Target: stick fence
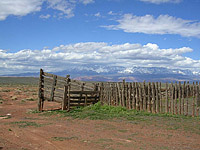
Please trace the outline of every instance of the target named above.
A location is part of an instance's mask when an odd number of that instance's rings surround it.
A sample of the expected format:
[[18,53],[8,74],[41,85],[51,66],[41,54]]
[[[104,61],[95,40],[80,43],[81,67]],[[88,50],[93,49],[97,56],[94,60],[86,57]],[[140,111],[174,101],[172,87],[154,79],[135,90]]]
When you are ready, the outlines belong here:
[[38,109],[40,112],[43,108],[44,100],[60,102],[62,110],[70,110],[71,107],[76,106],[86,106],[95,103],[99,101],[103,104],[106,104],[114,106],[122,106],[128,109],[134,109],[140,111],[145,111],[153,113],[170,113],[175,115],[198,116],[200,115],[199,109],[200,107],[200,83],[198,82],[188,83],[190,82],[177,82],[173,83],[149,82],[126,82],[124,79],[123,82],[84,82],[76,80],[71,80],[69,74],[65,77],[58,76],[44,72],[41,68],[40,73],[39,88]]

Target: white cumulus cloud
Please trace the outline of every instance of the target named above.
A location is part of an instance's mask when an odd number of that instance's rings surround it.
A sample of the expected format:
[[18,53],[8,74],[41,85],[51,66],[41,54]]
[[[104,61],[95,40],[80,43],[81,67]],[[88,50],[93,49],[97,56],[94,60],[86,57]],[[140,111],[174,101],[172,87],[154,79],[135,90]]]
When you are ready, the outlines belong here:
[[80,2],[86,5],[92,3],[94,3],[94,0],[80,0]]
[[51,15],[49,14],[45,15],[40,15],[40,18],[45,19],[47,19],[51,17]]
[[[145,45],[137,44],[126,43],[118,45],[110,44],[102,42],[88,42],[86,43],[80,43],[64,45],[57,46],[52,49],[32,50],[31,49],[25,50],[21,50],[14,53],[10,53],[4,50],[0,50],[0,65],[1,71],[0,75],[5,74],[12,74],[24,72],[38,72],[39,68],[43,68],[47,71],[60,71],[68,69],[69,66],[73,66],[78,68],[81,66],[85,66],[85,67],[98,65],[111,67],[114,66],[119,66],[127,68],[131,68],[135,66],[142,67],[161,67],[175,69],[188,69],[194,72],[200,72],[200,60],[194,60],[188,57],[184,57],[183,54],[192,52],[193,51],[190,47],[185,47],[173,49],[161,49],[157,44],[149,43]],[[99,72],[104,71],[103,68],[99,68]]]
[[132,14],[124,14],[121,19],[115,21],[119,24],[115,25],[102,26],[108,29],[115,30],[123,30],[124,32],[135,33],[154,34],[177,34],[186,37],[196,37],[200,38],[200,22],[188,20],[186,20],[167,15],[161,15],[156,18],[154,16],[150,15],[140,16],[136,16]]
[[[60,12],[56,17],[62,18],[60,17],[70,18],[74,16],[74,10],[77,4],[82,4],[86,5],[92,3],[94,3],[94,0],[0,0],[0,21],[3,20],[5,20],[8,16],[12,15],[17,16],[25,16],[28,14],[35,12],[41,11],[41,9],[45,9],[50,8],[59,12]],[[40,15],[40,18],[46,19],[50,17],[49,15],[42,15],[44,14]],[[46,5],[42,5],[45,3],[47,4],[47,7],[45,8]]]
[[20,16],[24,16],[30,13],[36,12],[41,10],[41,7],[43,0],[0,0],[0,20],[4,20],[10,15]]
[[167,3],[179,3],[183,0],[140,0],[140,1],[152,3],[156,4]]

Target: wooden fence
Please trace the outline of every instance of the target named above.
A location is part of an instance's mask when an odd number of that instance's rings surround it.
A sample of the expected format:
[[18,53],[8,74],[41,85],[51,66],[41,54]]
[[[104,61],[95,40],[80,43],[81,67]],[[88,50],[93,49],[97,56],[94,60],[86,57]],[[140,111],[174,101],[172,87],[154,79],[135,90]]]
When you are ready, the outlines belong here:
[[151,82],[147,83],[143,82],[144,83],[134,82],[128,83],[123,80],[123,82],[113,83],[100,83],[100,101],[109,105],[120,106],[127,107],[125,108],[146,111],[154,113],[167,113],[185,115],[199,116],[200,100],[200,86],[199,82],[194,82],[191,84],[188,82],[176,82],[171,84],[167,83],[164,84],[160,82],[155,82],[157,83]]
[[99,98],[99,93],[97,84],[91,83],[86,83],[79,81],[75,80],[71,80],[69,74],[65,77],[63,77],[48,73],[45,72],[44,73],[42,69],[40,70],[39,89],[38,110],[41,111],[43,110],[43,106],[45,101],[48,101],[59,102],[63,105],[61,105],[62,110],[70,110],[71,107],[76,106],[86,106],[98,102]]
[[158,82],[154,83],[154,82],[143,83],[135,82],[125,82],[125,80],[122,82],[83,82],[75,80],[71,80],[69,74],[65,77],[58,76],[44,72],[41,68],[40,72],[39,93],[38,106],[38,110],[42,111],[43,105],[45,100],[52,101],[60,102],[62,105],[62,110],[69,109],[74,106],[84,106],[96,103],[100,100],[102,104],[106,104],[116,106],[121,106],[125,107],[129,109],[133,109],[155,113],[169,113],[178,115],[178,114],[182,115],[199,116],[200,114],[199,110],[200,106],[200,82],[195,82],[191,83],[187,82],[164,83]]

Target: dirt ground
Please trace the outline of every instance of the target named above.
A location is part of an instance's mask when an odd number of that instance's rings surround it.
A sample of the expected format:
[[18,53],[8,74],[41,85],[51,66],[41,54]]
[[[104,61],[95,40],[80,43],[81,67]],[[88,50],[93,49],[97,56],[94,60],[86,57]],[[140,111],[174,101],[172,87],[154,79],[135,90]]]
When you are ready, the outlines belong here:
[[[35,150],[33,149],[42,150],[142,150],[140,149],[149,150],[199,150],[200,148],[200,134],[180,129],[172,129],[166,128],[165,122],[159,121],[154,123],[139,122],[119,120],[92,120],[86,119],[82,120],[78,119],[73,119],[70,117],[60,117],[55,115],[51,116],[46,116],[39,113],[30,113],[37,108],[37,87],[23,86],[17,86],[13,87],[5,86],[1,86],[0,89],[0,149],[7,150]],[[45,105],[48,109],[60,107],[60,104],[56,103],[45,103]],[[196,125],[200,127],[200,121]]]

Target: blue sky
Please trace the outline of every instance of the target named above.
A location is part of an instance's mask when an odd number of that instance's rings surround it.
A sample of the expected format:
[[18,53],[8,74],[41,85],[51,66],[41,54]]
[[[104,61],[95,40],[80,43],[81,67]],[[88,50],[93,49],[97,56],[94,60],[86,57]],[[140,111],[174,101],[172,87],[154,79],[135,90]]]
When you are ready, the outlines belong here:
[[196,73],[200,74],[200,0],[30,0],[0,0],[0,75],[7,74],[27,72],[38,72],[39,68],[44,68],[48,71],[61,71],[66,69],[65,65],[69,64],[77,67],[81,65],[120,66],[130,69],[135,66],[150,67],[164,67],[169,68],[188,69]]

